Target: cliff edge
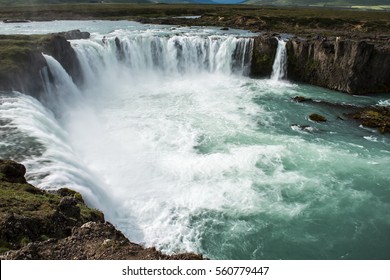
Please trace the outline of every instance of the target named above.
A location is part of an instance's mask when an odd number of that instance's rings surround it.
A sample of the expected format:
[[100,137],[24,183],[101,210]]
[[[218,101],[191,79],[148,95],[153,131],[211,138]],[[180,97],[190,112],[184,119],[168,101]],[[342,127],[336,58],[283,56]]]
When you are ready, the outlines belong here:
[[191,253],[179,254],[168,256],[153,248],[146,248],[131,242],[109,222],[105,221],[103,213],[98,210],[89,208],[84,202],[82,196],[77,192],[64,188],[54,192],[46,192],[27,183],[24,177],[26,170],[23,165],[10,160],[0,160],[0,259],[4,260],[17,259],[61,259],[65,260],[78,259],[109,259],[113,260],[126,259],[141,259],[145,260],[170,259],[182,260],[193,259],[202,259],[202,256]]

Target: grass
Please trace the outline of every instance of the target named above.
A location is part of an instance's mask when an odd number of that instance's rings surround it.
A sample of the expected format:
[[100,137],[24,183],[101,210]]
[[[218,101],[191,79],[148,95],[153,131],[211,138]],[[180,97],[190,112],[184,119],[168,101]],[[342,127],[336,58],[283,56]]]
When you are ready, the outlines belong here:
[[[59,233],[54,225],[51,229],[51,224],[57,220],[53,218],[59,210],[58,206],[64,197],[56,193],[50,193],[39,189],[27,183],[13,183],[2,180],[5,176],[0,171],[0,222],[1,228],[7,233],[1,232],[0,241],[0,253],[5,252],[11,249],[26,245],[32,241],[37,240],[46,240],[50,238],[57,238]],[[63,229],[67,226],[65,220],[74,220],[74,222],[81,224],[90,221],[103,221],[104,217],[103,213],[98,210],[87,207],[84,203],[80,194],[74,191],[70,191],[64,195],[75,197],[78,201],[77,205],[80,209],[80,218],[71,217],[61,218],[64,222]],[[11,213],[16,220],[16,229],[8,228],[11,226],[6,222]],[[26,227],[21,231],[20,225]],[[9,237],[10,232],[14,235]],[[56,227],[61,228],[61,225]],[[18,229],[18,223],[20,224]]]
[[0,221],[2,221],[8,213],[12,213],[32,217],[39,217],[52,215],[55,211],[55,208],[60,201],[60,197],[53,194],[49,194],[42,191],[39,194],[39,190],[28,184],[20,184],[4,182],[0,182]]
[[27,57],[30,51],[35,50],[37,46],[43,43],[47,40],[48,36],[42,35],[33,35],[29,36],[23,35],[0,35],[0,74],[4,73],[17,71],[24,67],[27,62]]

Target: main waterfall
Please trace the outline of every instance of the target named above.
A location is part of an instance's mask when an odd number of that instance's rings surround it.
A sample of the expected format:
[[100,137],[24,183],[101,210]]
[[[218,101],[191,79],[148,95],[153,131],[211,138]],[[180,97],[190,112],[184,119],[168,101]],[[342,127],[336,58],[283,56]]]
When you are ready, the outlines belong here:
[[112,70],[126,71],[130,75],[146,75],[152,73],[160,75],[177,75],[196,74],[201,72],[246,75],[249,71],[253,40],[249,38],[240,38],[230,35],[212,35],[208,36],[193,34],[171,34],[162,36],[158,34],[149,34],[115,33],[103,37],[98,36],[93,40],[78,40],[71,42],[76,51],[88,81],[93,80],[92,73],[95,77],[105,68]]
[[[255,154],[239,154],[244,150],[234,147],[232,155],[215,153],[226,135],[235,135],[236,126],[252,122],[244,115],[257,109],[250,108],[231,114],[220,108],[219,99],[231,100],[231,104],[239,104],[246,94],[244,89],[237,89],[237,85],[241,84],[240,78],[249,72],[253,40],[249,37],[240,37],[236,35],[225,35],[171,32],[159,34],[160,30],[142,33],[120,30],[107,34],[94,34],[92,39],[71,41],[80,63],[83,83],[77,86],[58,62],[50,56],[44,54],[48,67],[41,72],[45,90],[40,96],[41,102],[53,111],[61,125],[67,132],[63,141],[70,146],[58,155],[56,146],[48,145],[48,149],[41,159],[26,163],[33,174],[40,174],[42,169],[50,172],[43,181],[32,179],[33,183],[54,188],[66,185],[83,193],[89,203],[103,210],[107,218],[116,225],[134,241],[156,246],[168,252],[178,251],[197,251],[200,244],[196,237],[200,229],[190,225],[194,213],[202,209],[217,209],[226,203],[218,191],[225,188],[231,193],[233,185],[230,178],[216,180],[220,173],[232,168],[238,158],[254,160]],[[209,184],[214,187],[199,197],[201,187]],[[225,161],[226,166],[215,164],[221,160]],[[69,171],[56,176],[60,169]],[[196,196],[198,201],[192,201]]]

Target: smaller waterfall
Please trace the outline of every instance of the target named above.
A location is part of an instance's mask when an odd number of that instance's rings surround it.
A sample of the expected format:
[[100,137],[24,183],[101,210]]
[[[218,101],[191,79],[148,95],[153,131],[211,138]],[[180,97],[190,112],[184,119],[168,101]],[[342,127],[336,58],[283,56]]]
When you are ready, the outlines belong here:
[[276,81],[285,79],[287,75],[287,59],[286,44],[287,42],[282,39],[278,39],[278,45],[275,58],[273,65],[273,68],[271,76],[271,80],[272,80]]
[[81,94],[78,88],[74,83],[72,79],[59,62],[49,55],[43,54],[48,66],[41,70],[41,75],[44,87],[44,91],[40,97],[40,101],[50,108],[56,114],[60,115],[63,110],[62,106],[69,105],[76,102],[81,98]]

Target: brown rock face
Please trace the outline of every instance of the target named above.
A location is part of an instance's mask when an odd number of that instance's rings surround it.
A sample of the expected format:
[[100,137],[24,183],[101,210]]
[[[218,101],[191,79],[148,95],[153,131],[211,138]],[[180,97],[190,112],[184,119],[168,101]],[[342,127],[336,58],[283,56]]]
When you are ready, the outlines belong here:
[[26,183],[24,176],[26,172],[26,168],[23,165],[10,160],[0,160],[0,174],[2,175],[1,180],[4,181],[12,183]]
[[42,242],[37,242],[31,243],[20,250],[8,252],[6,256],[7,259],[56,259],[61,260],[82,259],[95,260],[100,259],[121,260],[125,259],[132,260],[148,260],[152,259],[156,260],[179,259],[185,260],[186,259],[202,259],[201,255],[191,254],[192,253],[169,256],[161,253],[154,248],[144,248],[137,244],[129,242],[127,238],[122,233],[117,230],[108,222],[104,223],[89,222],[79,227],[75,227],[72,231],[71,235],[63,239],[52,239]]
[[42,54],[43,53],[53,56],[64,68],[76,83],[82,83],[82,78],[80,65],[75,52],[71,46],[67,39],[82,39],[89,38],[89,33],[75,30],[57,34],[45,35],[34,35],[30,36],[24,35],[0,35],[0,90],[15,90],[24,92],[34,96],[38,95],[43,89],[41,77],[41,70],[48,65]]
[[390,45],[384,45],[368,43],[364,41],[344,40],[337,38],[329,40],[324,38],[320,39],[292,39],[287,44],[288,68],[288,79],[303,82],[327,88],[352,94],[363,94],[379,92],[390,92]]
[[269,77],[272,72],[272,68],[275,57],[278,42],[276,38],[269,35],[265,35],[254,38],[253,49],[252,61],[251,66],[251,76],[258,77]]

